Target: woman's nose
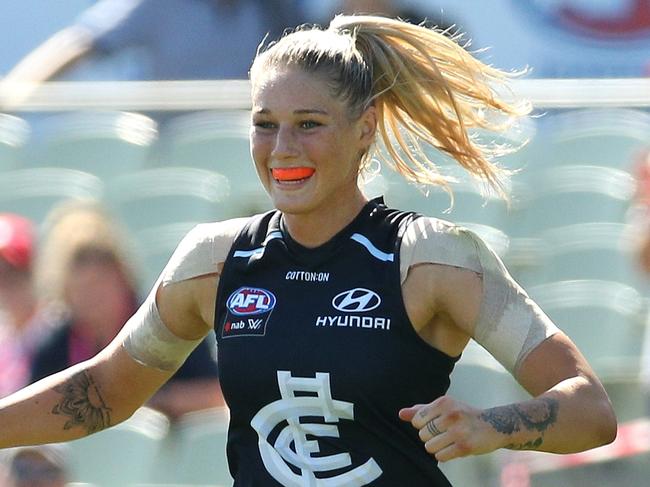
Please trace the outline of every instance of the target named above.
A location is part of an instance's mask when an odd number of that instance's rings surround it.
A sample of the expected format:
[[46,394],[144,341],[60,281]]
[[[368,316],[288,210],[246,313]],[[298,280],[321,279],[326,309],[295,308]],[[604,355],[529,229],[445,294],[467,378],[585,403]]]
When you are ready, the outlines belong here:
[[297,142],[293,128],[286,126],[280,126],[277,131],[272,154],[273,159],[284,159],[297,156],[299,152]]

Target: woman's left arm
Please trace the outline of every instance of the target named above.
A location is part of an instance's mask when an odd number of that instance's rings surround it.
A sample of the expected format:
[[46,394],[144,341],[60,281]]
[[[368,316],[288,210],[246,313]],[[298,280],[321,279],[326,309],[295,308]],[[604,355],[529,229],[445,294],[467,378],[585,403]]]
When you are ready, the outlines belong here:
[[[614,441],[617,425],[615,415],[605,390],[586,360],[570,339],[562,331],[557,331],[534,347],[520,362],[514,375],[517,380],[532,396],[529,400],[486,409],[475,408],[450,396],[442,396],[431,403],[402,409],[399,414],[402,419],[410,422],[417,429],[427,451],[442,461],[464,456],[487,453],[502,448],[568,453],[582,451]],[[446,312],[461,329],[469,330],[480,305],[481,279],[470,271],[446,268],[444,275],[447,292],[441,301]]]
[[[530,449],[558,453],[572,453],[611,443],[616,437],[617,421],[610,401],[600,381],[572,341],[562,332],[558,332],[532,350],[519,367],[516,379],[534,398],[526,402],[487,409],[481,413],[480,419],[500,433],[504,433],[509,439],[504,447],[514,449]],[[510,422],[498,418],[504,416],[513,418]]]
[[596,447],[613,441],[616,435],[616,418],[605,390],[584,358],[576,347],[564,333],[558,332],[540,344],[525,358],[518,371],[517,380],[534,398],[524,402],[491,408],[481,412],[479,418],[503,437],[503,447],[514,449],[530,449],[558,453],[572,453]]

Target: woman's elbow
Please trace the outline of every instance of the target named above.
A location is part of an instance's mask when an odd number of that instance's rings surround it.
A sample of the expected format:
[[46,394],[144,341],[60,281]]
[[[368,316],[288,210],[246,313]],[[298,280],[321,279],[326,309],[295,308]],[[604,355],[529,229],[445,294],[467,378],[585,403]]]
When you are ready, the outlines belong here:
[[587,449],[599,447],[611,443],[616,439],[618,427],[618,423],[616,415],[608,396],[602,387],[598,387],[599,390],[596,397],[591,398],[589,410],[585,416],[591,420],[586,424],[589,434],[590,444]]
[[616,415],[609,398],[606,396],[602,401],[599,415],[595,418],[596,426],[595,424],[596,437],[598,444],[594,446],[602,446],[613,442],[616,438],[618,430],[618,423]]

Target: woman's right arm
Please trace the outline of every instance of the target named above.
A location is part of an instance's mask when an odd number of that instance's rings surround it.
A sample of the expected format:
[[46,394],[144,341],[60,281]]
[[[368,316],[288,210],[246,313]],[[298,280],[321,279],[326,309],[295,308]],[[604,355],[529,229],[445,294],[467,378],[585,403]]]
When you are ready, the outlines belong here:
[[0,401],[0,448],[34,444],[68,441],[97,432],[119,423],[132,415],[169,377],[170,373],[141,365],[132,359],[120,343],[115,341],[95,357],[37,382],[5,398]]
[[[125,346],[130,325],[142,326],[140,323],[128,323],[125,328],[106,348],[93,358],[37,382],[5,398],[0,401],[0,448],[24,445],[68,441],[100,431],[127,419],[155,393],[173,374],[176,370],[163,370],[134,359],[131,351]],[[157,302],[162,321],[178,341],[192,341],[202,338],[210,328],[205,322],[198,304],[197,289],[203,287],[207,278],[175,283],[158,289]],[[138,320],[139,311],[131,320]]]
[[0,401],[0,448],[30,444],[68,441],[108,428],[128,418],[166,382],[213,327],[216,292],[220,270],[234,238],[248,219],[237,219],[211,224],[197,225],[180,243],[162,274],[155,296],[153,292],[114,340],[106,348],[93,358],[42,380]]

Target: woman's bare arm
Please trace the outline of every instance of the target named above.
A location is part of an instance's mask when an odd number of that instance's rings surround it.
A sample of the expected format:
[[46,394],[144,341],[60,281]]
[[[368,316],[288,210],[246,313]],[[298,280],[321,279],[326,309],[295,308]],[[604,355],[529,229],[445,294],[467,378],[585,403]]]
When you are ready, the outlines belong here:
[[120,344],[115,341],[94,358],[41,380],[12,395],[0,400],[0,448],[24,445],[69,441],[103,430],[128,418],[170,377],[171,373],[143,366],[134,361]]
[[[182,306],[188,303],[195,303],[192,309],[197,309],[201,317],[197,317],[191,322],[199,325],[195,329],[190,331],[189,339],[206,334],[208,329],[207,324],[214,322],[214,306],[218,282],[215,273],[185,281],[182,288],[172,284],[173,293],[167,291],[168,287],[160,291],[166,294],[163,299],[159,299],[161,315],[169,327],[180,333],[183,327],[187,333],[189,324],[184,316],[193,311],[182,312]],[[176,419],[187,413],[198,410],[225,406],[218,378],[198,379],[170,382],[153,396],[148,405],[161,411],[171,418]]]
[[[400,411],[401,418],[412,423],[418,430],[427,450],[442,461],[466,455],[486,453],[499,448],[530,449],[559,453],[582,451],[613,441],[616,434],[616,418],[604,389],[586,361],[574,345],[561,331],[537,345],[524,359],[517,370],[516,378],[533,397],[526,401],[482,410],[460,402],[449,396],[444,396],[426,405],[417,405]],[[471,336],[481,303],[482,289],[481,277],[472,271],[446,266],[431,265],[417,269],[413,276],[422,278],[414,287],[433,294],[436,309],[450,317],[454,327]]]
[[505,447],[515,449],[532,449],[557,453],[569,453],[581,451],[611,442],[616,436],[616,418],[605,390],[587,362],[569,338],[560,331],[535,348],[525,359],[519,369],[517,376],[519,383],[535,397],[529,401],[488,409],[479,416],[508,439]]

